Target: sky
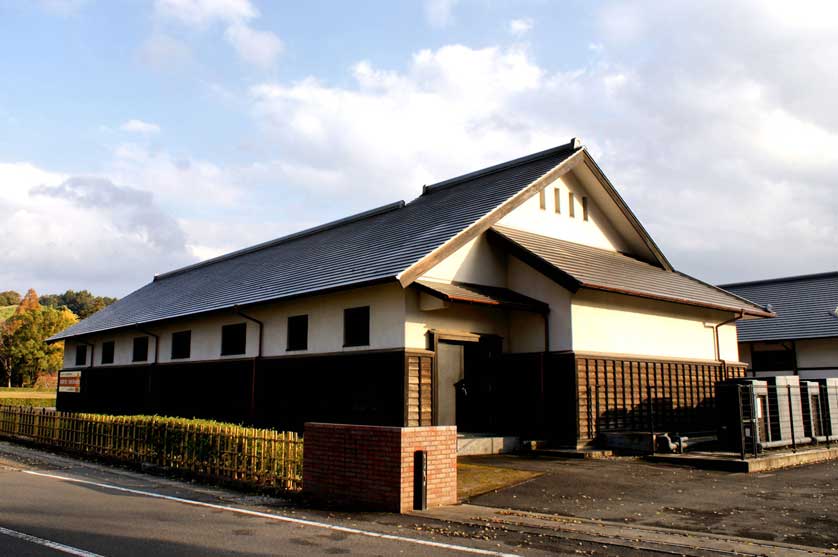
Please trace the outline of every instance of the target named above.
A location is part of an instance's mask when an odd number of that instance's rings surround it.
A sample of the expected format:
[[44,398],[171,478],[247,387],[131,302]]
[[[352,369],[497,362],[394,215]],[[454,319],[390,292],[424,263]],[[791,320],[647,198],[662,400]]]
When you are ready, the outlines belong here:
[[427,184],[580,138],[676,268],[713,283],[838,270],[838,70],[838,3],[831,1],[644,1],[452,0],[263,2],[255,0],[0,0],[0,289],[51,291],[88,289],[99,295],[124,296],[167,270],[400,199],[413,200]]

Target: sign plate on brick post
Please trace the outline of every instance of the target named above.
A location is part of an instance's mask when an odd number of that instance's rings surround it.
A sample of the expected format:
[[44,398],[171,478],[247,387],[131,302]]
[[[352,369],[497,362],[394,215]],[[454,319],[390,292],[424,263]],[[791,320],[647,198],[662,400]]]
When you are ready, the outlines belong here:
[[75,393],[79,393],[81,389],[81,371],[66,371],[62,372],[59,372],[58,389],[59,392]]

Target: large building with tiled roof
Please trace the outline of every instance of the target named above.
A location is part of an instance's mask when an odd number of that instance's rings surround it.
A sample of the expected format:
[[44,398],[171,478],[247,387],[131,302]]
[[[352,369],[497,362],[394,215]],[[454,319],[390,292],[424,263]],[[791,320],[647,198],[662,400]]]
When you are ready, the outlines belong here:
[[644,401],[651,392],[675,417],[683,421],[708,404],[716,381],[745,373],[738,351],[735,322],[773,316],[765,307],[676,271],[578,139],[564,145],[423,188],[416,200],[392,204],[164,274],[123,299],[53,337],[65,343],[64,386],[58,396],[59,409],[105,412],[193,415],[297,429],[306,421],[350,422],[404,426],[456,424],[461,431],[511,434],[584,445],[604,432],[645,427]]

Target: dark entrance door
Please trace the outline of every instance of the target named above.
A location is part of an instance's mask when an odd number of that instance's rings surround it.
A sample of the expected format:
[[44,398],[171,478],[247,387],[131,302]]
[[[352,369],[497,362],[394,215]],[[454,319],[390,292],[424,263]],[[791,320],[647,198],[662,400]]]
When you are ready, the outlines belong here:
[[456,340],[439,340],[437,352],[437,424],[442,425],[457,425],[460,432],[492,432],[496,430],[497,388],[497,379],[495,371],[495,359],[500,351],[500,338],[486,336],[475,342]]

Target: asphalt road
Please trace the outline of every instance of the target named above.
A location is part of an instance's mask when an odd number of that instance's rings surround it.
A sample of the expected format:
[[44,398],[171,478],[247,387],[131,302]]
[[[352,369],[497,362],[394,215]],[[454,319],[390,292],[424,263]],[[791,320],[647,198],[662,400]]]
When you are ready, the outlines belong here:
[[[0,442],[0,556],[30,555],[35,556],[75,555],[86,557],[105,556],[191,556],[344,555],[495,555],[520,552],[505,541],[474,538],[458,539],[417,528],[409,520],[385,514],[377,516],[387,520],[336,518],[332,515],[299,509],[278,499],[248,495],[90,464],[59,457],[40,458],[37,452]],[[534,551],[527,553],[544,554],[548,551]]]

